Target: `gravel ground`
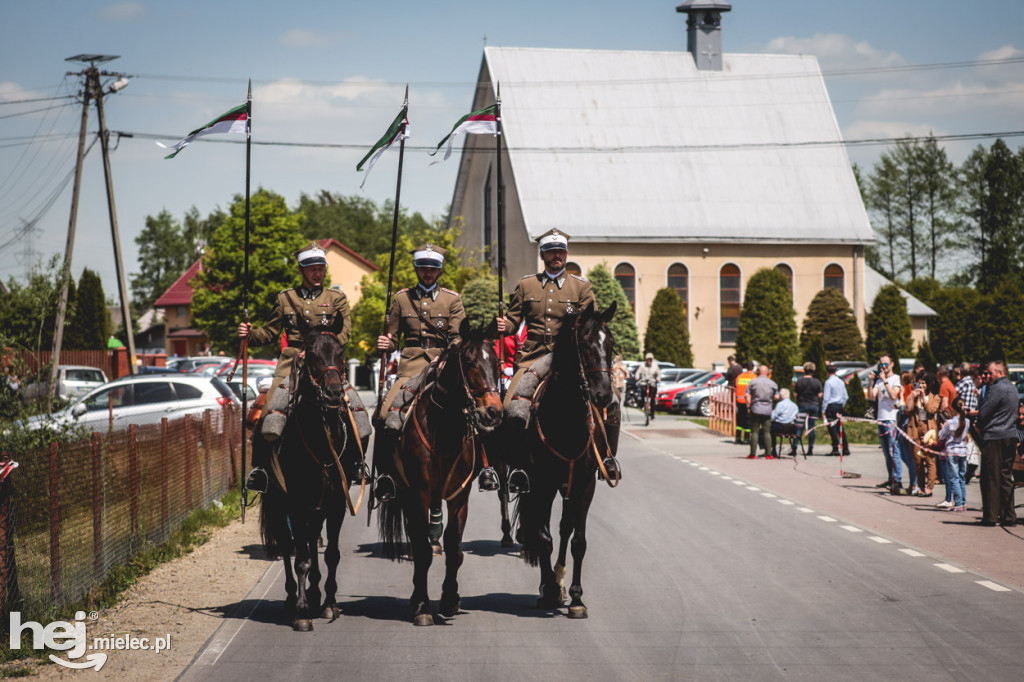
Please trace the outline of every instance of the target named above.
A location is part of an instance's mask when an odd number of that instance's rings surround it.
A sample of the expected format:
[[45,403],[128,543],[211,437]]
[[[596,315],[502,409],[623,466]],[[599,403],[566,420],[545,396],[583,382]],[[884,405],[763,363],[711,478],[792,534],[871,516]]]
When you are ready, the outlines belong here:
[[214,530],[211,539],[190,554],[163,565],[144,577],[124,594],[117,606],[99,612],[99,620],[87,622],[87,637],[125,636],[154,638],[170,636],[170,648],[158,654],[153,651],[110,651],[106,662],[99,672],[72,670],[47,662],[40,663],[36,669],[36,679],[69,679],[86,674],[89,679],[131,680],[173,680],[181,673],[235,605],[242,600],[270,564],[264,557],[258,531],[257,509],[249,513],[244,527],[238,520],[226,527]]

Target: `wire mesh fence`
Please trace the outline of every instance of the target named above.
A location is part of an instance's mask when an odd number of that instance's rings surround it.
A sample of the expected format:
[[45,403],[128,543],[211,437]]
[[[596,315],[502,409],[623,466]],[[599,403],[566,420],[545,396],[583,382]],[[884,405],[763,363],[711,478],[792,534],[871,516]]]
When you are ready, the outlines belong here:
[[48,448],[11,454],[20,466],[0,483],[0,604],[5,624],[12,609],[37,616],[53,615],[64,605],[79,602],[106,579],[111,569],[125,563],[144,548],[164,543],[192,510],[208,506],[239,480],[241,433],[239,409],[230,403],[221,409],[143,425],[130,425],[124,430],[96,433],[78,442],[52,443]]

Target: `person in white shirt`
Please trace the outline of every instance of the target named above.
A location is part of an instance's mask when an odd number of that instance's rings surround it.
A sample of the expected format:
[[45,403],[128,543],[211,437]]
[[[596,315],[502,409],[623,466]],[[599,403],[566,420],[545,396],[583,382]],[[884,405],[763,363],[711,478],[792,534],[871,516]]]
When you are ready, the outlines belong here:
[[895,429],[895,424],[901,396],[901,386],[899,377],[893,373],[891,356],[884,355],[879,358],[878,366],[869,374],[869,383],[868,400],[877,402],[876,418],[878,422],[879,441],[884,455],[889,479],[885,486],[889,488],[892,495],[899,495],[901,490],[902,464],[897,441],[898,435]]

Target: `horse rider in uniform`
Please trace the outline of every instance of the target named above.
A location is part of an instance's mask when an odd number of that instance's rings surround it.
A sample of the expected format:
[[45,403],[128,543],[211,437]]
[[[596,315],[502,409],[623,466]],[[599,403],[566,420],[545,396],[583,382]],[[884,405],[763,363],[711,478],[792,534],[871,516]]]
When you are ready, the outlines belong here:
[[[271,387],[267,395],[267,410],[260,430],[266,441],[274,442],[280,435],[285,421],[281,410],[272,415],[275,394],[283,381],[287,380],[291,372],[294,359],[304,349],[304,339],[296,321],[301,316],[309,328],[315,328],[326,322],[328,329],[336,334],[342,346],[346,345],[350,336],[351,320],[347,296],[341,290],[323,287],[326,271],[326,254],[315,241],[295,252],[301,281],[300,286],[279,292],[272,311],[262,327],[254,329],[250,323],[244,322],[239,324],[237,331],[239,337],[248,338],[250,345],[263,345],[279,339],[283,330],[287,335],[287,345],[281,351]],[[246,484],[248,489],[263,492],[267,490],[267,448],[253,447],[253,467]],[[349,482],[360,482],[363,474],[361,465]]]
[[[526,340],[516,356],[516,369],[506,395],[506,409],[525,371],[538,360],[553,351],[555,340],[566,316],[583,310],[596,302],[591,284],[585,278],[566,272],[569,236],[558,229],[551,229],[537,239],[544,271],[522,277],[514,290],[506,316],[498,319],[498,333],[514,333],[524,321],[527,328]],[[526,492],[530,486],[525,472],[517,468],[509,474],[509,485],[511,492]],[[613,422],[610,418],[606,429],[616,429],[615,437],[617,443],[618,415],[616,411]],[[618,468],[617,461],[611,456],[604,461],[606,469]]]
[[[392,301],[386,333],[377,337],[377,350],[391,355],[399,346],[399,334],[404,338],[404,346],[401,352],[396,380],[388,392],[378,412],[378,423],[382,424],[401,387],[412,378],[419,374],[447,348],[460,340],[459,329],[466,316],[460,294],[437,285],[447,249],[428,243],[410,251],[418,281],[415,287],[398,291]],[[376,463],[380,473],[374,485],[374,492],[378,499],[390,499],[395,494],[395,485],[391,476],[393,465],[386,456]],[[383,428],[378,428],[378,437],[394,437],[398,434],[385,434]]]

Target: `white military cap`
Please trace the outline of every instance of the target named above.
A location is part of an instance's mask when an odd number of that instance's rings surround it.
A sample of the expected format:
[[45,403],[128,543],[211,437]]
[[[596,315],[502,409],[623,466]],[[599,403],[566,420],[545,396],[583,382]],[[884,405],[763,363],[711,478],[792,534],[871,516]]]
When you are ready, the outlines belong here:
[[568,239],[568,235],[554,227],[537,239],[540,246],[540,252],[556,249],[567,250]]

